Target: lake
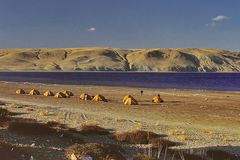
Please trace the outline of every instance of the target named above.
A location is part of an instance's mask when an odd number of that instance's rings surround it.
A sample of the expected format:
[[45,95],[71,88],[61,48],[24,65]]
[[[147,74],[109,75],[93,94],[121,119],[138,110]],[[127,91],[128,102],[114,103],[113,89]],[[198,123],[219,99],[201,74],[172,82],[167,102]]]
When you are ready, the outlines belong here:
[[154,72],[149,73],[143,72],[0,72],[0,81],[17,82],[29,82],[40,83],[63,84],[79,84],[98,85],[121,86],[136,87],[151,88],[174,89],[190,89],[205,90],[228,91],[240,91],[240,73],[158,73]]

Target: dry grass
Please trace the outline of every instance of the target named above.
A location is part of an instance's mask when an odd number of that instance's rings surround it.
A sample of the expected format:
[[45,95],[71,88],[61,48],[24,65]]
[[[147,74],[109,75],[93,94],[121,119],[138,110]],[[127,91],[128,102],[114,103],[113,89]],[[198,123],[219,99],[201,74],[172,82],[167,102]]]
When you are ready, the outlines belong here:
[[1,157],[0,159],[3,160],[23,160],[22,155],[25,155],[25,157],[29,157],[29,155],[21,148],[13,146],[12,145],[5,142],[0,141],[0,157]]
[[134,156],[133,159],[134,160],[156,160],[158,159],[150,158],[149,156],[141,154],[138,154]]
[[223,139],[223,141],[228,142],[233,141],[233,139],[232,138],[228,136],[224,136]]
[[12,113],[7,110],[8,109],[0,108],[0,117],[7,117],[12,115]]
[[54,121],[49,121],[49,123],[48,121],[46,125],[49,127],[54,128],[65,128],[65,125],[62,124],[58,122]]
[[190,137],[187,135],[181,135],[177,136],[177,139],[181,141],[185,141],[190,140]]
[[108,130],[97,125],[84,125],[82,126],[81,127],[80,133],[81,132],[83,134],[92,134],[105,135],[109,134],[109,131]]
[[177,128],[176,129],[172,129],[167,131],[168,134],[171,135],[176,135],[185,134],[185,131],[181,129]]
[[86,144],[76,144],[67,148],[65,151],[65,153],[68,159],[71,160],[71,157],[76,157],[74,158],[80,159],[84,157],[85,156],[89,156],[93,158],[95,160],[95,159],[98,160],[125,160],[125,159],[122,154],[124,151],[120,146],[109,144],[108,144],[88,143]]
[[208,134],[213,134],[213,131],[209,130],[211,129],[205,128],[203,129],[203,133]]
[[143,131],[135,131],[133,132],[118,133],[117,132],[114,136],[115,139],[120,142],[125,142],[135,144],[148,144],[150,140],[150,139],[159,138],[159,135],[155,133],[151,132]]
[[136,128],[137,130],[141,130],[143,128],[143,124],[141,123],[136,123]]
[[9,120],[9,116],[13,115],[13,113],[8,111],[7,109],[1,108],[0,109],[0,119],[1,125],[0,123],[1,127],[2,125],[6,125],[1,122],[5,122]]
[[74,133],[71,129],[65,128],[64,129],[64,125],[61,124],[56,122],[48,122],[47,124],[43,123],[40,123],[35,120],[29,119],[12,118],[11,121],[8,121],[4,123],[6,125],[4,126],[9,132],[23,136],[30,137],[28,136],[40,137],[44,137],[49,136],[62,139],[66,139],[71,142],[79,143],[83,143],[83,141],[79,136],[81,133],[75,130]]
[[47,116],[48,115],[48,111],[39,111],[39,116]]
[[182,154],[184,158],[184,160],[206,160],[204,158],[198,155],[189,154],[185,153]]
[[52,128],[45,124],[37,122],[36,120],[28,119],[18,119],[16,120],[15,120],[7,122],[7,127],[10,132],[16,133],[22,135],[28,135],[41,136],[52,135],[56,136],[59,135],[59,132],[56,130]]
[[[165,148],[164,150],[163,147],[160,153],[159,150],[152,150],[151,154],[150,155],[144,154],[136,154],[133,159],[134,160],[210,160],[198,155],[189,154],[184,152],[180,150],[173,149],[169,149]],[[218,160],[216,159],[215,159],[213,160]]]
[[207,154],[207,157],[211,160],[238,160],[240,159],[236,157],[236,156],[225,151],[219,150],[208,150],[206,154]]
[[157,147],[157,148],[161,147],[166,148],[174,146],[176,146],[179,144],[177,143],[164,138],[152,138],[154,139],[150,139],[149,141],[150,145],[151,143],[153,147]]

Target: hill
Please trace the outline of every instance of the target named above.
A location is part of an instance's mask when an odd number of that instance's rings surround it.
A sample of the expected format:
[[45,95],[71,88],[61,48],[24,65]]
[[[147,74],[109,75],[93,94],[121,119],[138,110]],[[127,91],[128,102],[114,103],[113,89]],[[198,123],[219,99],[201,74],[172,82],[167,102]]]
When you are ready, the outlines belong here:
[[196,72],[240,72],[240,52],[233,52],[224,50],[196,48],[166,48],[144,49],[130,49],[108,48],[57,48],[53,49],[49,48],[42,48],[38,49],[0,49],[0,70],[3,71],[157,71]]

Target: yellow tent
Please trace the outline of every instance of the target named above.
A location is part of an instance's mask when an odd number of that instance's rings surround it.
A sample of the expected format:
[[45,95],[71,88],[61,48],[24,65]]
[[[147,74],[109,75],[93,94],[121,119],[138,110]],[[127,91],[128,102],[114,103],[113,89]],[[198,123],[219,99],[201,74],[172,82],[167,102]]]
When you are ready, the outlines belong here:
[[63,93],[68,97],[73,96],[75,95],[70,91],[64,91]]
[[106,98],[104,96],[97,94],[99,95],[97,95],[91,100],[96,101],[101,101],[108,102]]
[[67,97],[64,93],[60,92],[57,92],[54,97],[59,98],[67,98]]
[[37,90],[34,89],[30,91],[29,94],[30,95],[40,95],[40,92]]
[[137,105],[139,103],[133,98],[127,98],[124,103],[126,105]]
[[163,99],[159,96],[161,95],[158,95],[156,96],[152,99],[153,104],[154,103],[159,103],[163,102]]
[[130,95],[126,95],[123,99],[123,102],[127,101],[125,100],[129,98],[134,98]]
[[128,95],[124,97],[123,101],[125,105],[136,105],[139,103],[130,95]]
[[48,90],[45,92],[44,91],[44,96],[54,96],[53,92]]
[[93,98],[91,96],[85,93],[84,93],[80,95],[80,99],[83,100],[91,100]]
[[25,91],[22,89],[18,89],[17,91],[16,89],[16,94],[25,94]]

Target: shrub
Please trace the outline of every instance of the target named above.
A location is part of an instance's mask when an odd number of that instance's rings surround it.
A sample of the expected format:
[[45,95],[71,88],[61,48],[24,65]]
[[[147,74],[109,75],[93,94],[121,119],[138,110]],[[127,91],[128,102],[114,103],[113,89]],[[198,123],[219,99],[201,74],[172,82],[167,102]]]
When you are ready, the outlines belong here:
[[11,132],[16,133],[22,135],[34,135],[38,136],[53,135],[59,135],[58,131],[50,127],[46,124],[40,123],[35,120],[29,119],[18,119],[16,120],[15,120],[7,122],[8,130]]
[[7,117],[12,115],[13,114],[6,109],[2,108],[0,108],[0,117],[3,118]]
[[76,144],[67,148],[65,151],[65,154],[68,159],[71,160],[71,156],[73,155],[79,160],[85,156],[89,156],[93,158],[95,160],[113,160],[111,159],[118,160],[125,160],[125,159],[122,154],[124,151],[120,146],[109,144],[108,144],[89,143],[85,144]]
[[207,153],[206,152],[208,158],[210,158],[210,160],[238,160],[238,158],[236,156],[225,151],[219,150],[208,150]]
[[117,132],[114,136],[115,139],[120,142],[126,142],[136,144],[148,144],[150,139],[159,138],[159,135],[155,133],[151,132],[143,131],[135,131],[133,132],[118,133]]
[[81,132],[83,134],[95,134],[104,135],[109,134],[109,131],[108,130],[97,125],[84,125],[82,126],[81,127],[80,133]]
[[164,138],[152,138],[154,139],[150,139],[149,141],[150,145],[151,143],[153,147],[157,147],[157,148],[161,147],[166,148],[178,145],[177,143]]

